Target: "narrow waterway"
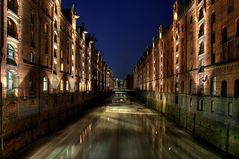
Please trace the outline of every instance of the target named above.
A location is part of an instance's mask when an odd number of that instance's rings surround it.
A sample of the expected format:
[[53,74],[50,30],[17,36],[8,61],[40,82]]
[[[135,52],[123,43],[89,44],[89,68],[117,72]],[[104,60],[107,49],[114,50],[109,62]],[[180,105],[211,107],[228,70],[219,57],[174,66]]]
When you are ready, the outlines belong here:
[[144,105],[136,100],[128,96],[127,93],[122,92],[118,92],[108,99],[103,107],[97,108],[84,115],[81,119],[68,127],[52,135],[41,140],[29,147],[20,155],[18,157],[22,158],[43,159],[57,159],[61,158],[82,159],[149,159],[153,158],[162,159],[175,159],[179,158],[186,159],[200,158],[205,159],[223,158],[212,148],[206,147],[193,139],[191,135],[178,128],[172,123],[168,121],[162,116],[153,110],[144,107]]

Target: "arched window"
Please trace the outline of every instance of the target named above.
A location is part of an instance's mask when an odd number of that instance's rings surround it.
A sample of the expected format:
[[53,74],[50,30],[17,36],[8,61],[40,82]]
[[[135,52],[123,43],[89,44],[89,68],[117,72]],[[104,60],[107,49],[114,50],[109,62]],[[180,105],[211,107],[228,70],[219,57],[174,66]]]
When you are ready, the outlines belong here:
[[14,52],[15,54],[14,47],[10,44],[8,44],[7,51],[7,58],[10,59],[14,60]]
[[237,79],[236,81],[235,79],[234,86],[234,97],[237,98],[239,97],[239,79]]
[[223,97],[227,97],[227,81],[222,81],[221,86],[221,96]]
[[211,95],[216,95],[216,77],[212,77],[210,82],[211,86],[210,88],[211,92]]
[[14,21],[10,18],[8,18],[7,23],[8,28],[7,31],[8,35],[14,37],[12,38],[18,39],[17,26]]
[[18,14],[18,4],[17,0],[8,0],[8,9],[9,9],[15,13],[16,14]]
[[46,93],[48,92],[48,79],[49,78],[45,77],[43,79],[43,92]]

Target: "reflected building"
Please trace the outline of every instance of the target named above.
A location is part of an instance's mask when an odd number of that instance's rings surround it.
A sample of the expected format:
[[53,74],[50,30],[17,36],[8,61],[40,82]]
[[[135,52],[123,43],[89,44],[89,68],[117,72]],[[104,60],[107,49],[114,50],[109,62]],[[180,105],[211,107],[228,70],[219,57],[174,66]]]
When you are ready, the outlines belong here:
[[192,0],[182,4],[177,1],[173,7],[173,17],[172,24],[168,27],[160,26],[158,38],[153,38],[151,47],[147,48],[145,53],[140,59],[134,69],[134,87],[143,98],[161,112],[167,115],[182,126],[190,130],[193,134],[201,137],[223,150],[231,154],[239,155],[238,146],[239,146],[238,135],[239,130],[238,119],[239,110],[238,107],[239,103],[238,99],[239,95],[239,34],[239,1],[231,0]]

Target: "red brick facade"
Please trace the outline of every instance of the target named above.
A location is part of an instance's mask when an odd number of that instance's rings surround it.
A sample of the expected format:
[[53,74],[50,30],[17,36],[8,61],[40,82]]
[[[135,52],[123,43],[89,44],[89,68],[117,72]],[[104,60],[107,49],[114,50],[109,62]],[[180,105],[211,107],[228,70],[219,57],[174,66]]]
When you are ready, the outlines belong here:
[[[234,155],[239,155],[238,147],[239,143],[238,138],[239,127],[238,123],[239,117],[239,66],[239,1],[235,0],[193,0],[186,6],[180,4],[176,1],[173,7],[173,18],[172,25],[168,28],[160,27],[157,40],[153,40],[152,49],[147,49],[147,53],[141,58],[135,67],[134,72],[135,89],[140,90],[145,99],[153,102],[155,108],[166,114],[197,135],[206,139],[220,148]],[[192,124],[189,120],[194,120],[193,113],[197,119],[193,127],[189,128]],[[210,136],[209,132],[216,134]],[[149,92],[151,96],[148,96]]]

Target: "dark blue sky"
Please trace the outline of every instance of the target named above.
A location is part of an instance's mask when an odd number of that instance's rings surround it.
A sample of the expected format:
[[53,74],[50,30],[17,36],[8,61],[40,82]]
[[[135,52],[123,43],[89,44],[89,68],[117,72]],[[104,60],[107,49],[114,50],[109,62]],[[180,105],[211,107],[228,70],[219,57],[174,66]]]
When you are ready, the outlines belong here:
[[106,62],[112,69],[116,78],[124,79],[128,73],[132,73],[133,67],[146,49],[147,45],[151,46],[152,37],[158,35],[158,28],[161,23],[165,26],[172,24],[172,8],[175,0],[62,0],[62,8],[70,7],[74,3],[77,8],[77,12],[80,17],[79,23],[84,23],[89,33],[94,33],[97,39],[97,47],[101,52]]

